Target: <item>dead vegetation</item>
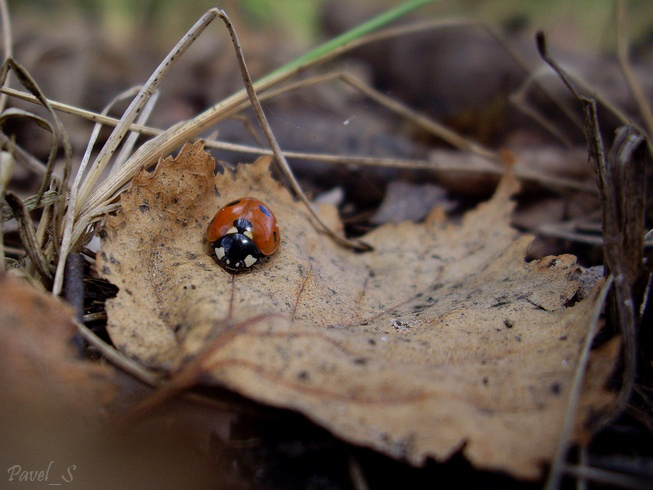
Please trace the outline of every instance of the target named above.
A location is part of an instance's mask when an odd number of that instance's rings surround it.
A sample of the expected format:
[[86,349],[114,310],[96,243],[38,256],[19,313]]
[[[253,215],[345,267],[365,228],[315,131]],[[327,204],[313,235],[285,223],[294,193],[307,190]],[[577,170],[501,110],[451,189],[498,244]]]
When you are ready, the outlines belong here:
[[[90,482],[126,461],[114,451],[140,443],[125,437],[125,423],[152,449],[150,455],[170,476],[170,484],[304,487],[318,476],[338,487],[370,488],[398,477],[424,486],[439,477],[458,478],[473,466],[463,485],[479,489],[487,478],[504,488],[560,487],[564,480],[645,489],[651,480],[650,334],[646,328],[650,293],[648,183],[652,122],[649,98],[629,58],[626,2],[617,2],[616,28],[620,68],[634,101],[630,108],[621,106],[559,60],[541,33],[536,47],[551,70],[545,72],[504,35],[474,19],[425,21],[344,37],[253,82],[228,16],[216,8],[204,14],[140,87],[126,91],[99,113],[54,101],[12,53],[11,24],[3,1],[5,60],[0,76],[23,85],[3,88],[1,188],[2,317],[3,379],[14,437],[1,461],[12,461],[29,451],[16,427],[59,418],[78,445],[61,449],[59,427],[49,445],[78,467],[78,481]],[[438,44],[450,29],[472,33],[469,52],[491,42],[507,67],[503,100],[449,112],[410,105],[411,93],[389,96],[373,49],[392,55]],[[245,88],[159,130],[151,124],[160,84],[215,18],[223,22],[230,34]],[[258,195],[275,211],[283,234],[279,253],[252,273],[231,277],[211,257],[202,231],[220,205],[243,195]],[[372,226],[369,217],[380,204],[383,186],[405,179],[417,194],[425,180],[446,189],[434,203],[410,205],[424,221],[392,223],[403,202],[385,202],[391,217]],[[371,72],[326,74],[317,67],[348,55],[368,61]],[[84,152],[63,121],[63,113],[94,122]],[[30,148],[20,136],[27,121],[49,133],[49,145]],[[233,167],[228,152],[275,156]],[[123,478],[146,482],[149,474],[134,462]],[[180,459],[154,448],[153,441],[187,450]],[[190,456],[198,452],[204,468],[190,471]],[[97,466],[82,447],[89,444],[104,464]],[[125,100],[130,103],[118,119],[108,115]],[[322,430],[276,409],[302,414]],[[23,467],[42,465],[39,458],[24,456]],[[305,99],[316,106],[299,113],[295,105]],[[291,441],[300,448],[292,458],[283,447]],[[387,464],[376,474],[381,456],[403,462]],[[268,419],[286,432],[257,427]],[[315,206],[301,189],[308,188],[322,203]],[[626,433],[637,443],[625,457]],[[63,293],[76,312],[57,299]],[[307,464],[309,476],[296,469]]]

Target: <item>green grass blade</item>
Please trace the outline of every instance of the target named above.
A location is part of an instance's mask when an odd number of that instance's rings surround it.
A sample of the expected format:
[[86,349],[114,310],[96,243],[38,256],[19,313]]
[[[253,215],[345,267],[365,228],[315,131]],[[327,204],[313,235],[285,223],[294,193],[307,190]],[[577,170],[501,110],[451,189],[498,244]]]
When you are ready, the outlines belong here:
[[295,70],[303,65],[323,56],[337,48],[361,37],[397,19],[413,10],[432,2],[434,0],[409,0],[396,7],[392,8],[365,22],[339,35],[263,77],[256,82],[256,85],[264,83],[270,79],[278,77],[282,74]]

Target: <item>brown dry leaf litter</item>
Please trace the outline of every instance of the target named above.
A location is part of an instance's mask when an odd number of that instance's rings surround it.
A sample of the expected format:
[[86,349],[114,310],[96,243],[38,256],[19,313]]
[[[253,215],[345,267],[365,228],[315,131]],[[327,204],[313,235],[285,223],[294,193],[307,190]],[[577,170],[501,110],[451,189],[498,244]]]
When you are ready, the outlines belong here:
[[73,313],[71,308],[50,295],[35,289],[24,280],[5,274],[0,274],[0,389],[3,401],[11,401],[14,408],[21,407],[56,409],[97,420],[99,412],[114,399],[117,389],[111,369],[106,366],[82,360],[71,342],[77,330],[72,321]]
[[[531,240],[508,226],[516,180],[506,177],[491,200],[466,215],[461,225],[448,224],[442,212],[434,210],[423,224],[405,223],[383,226],[362,238],[376,249],[360,255],[336,246],[313,227],[305,209],[270,177],[268,157],[213,178],[214,161],[198,143],[185,146],[178,157],[162,160],[154,173],[142,172],[122,198],[122,211],[107,221],[97,265],[101,275],[121,288],[117,297],[108,303],[109,331],[118,348],[151,367],[175,370],[204,349],[203,364],[213,381],[262,402],[298,410],[341,437],[419,465],[429,456],[442,461],[459,449],[478,467],[503,470],[520,477],[534,478],[553,455],[577,358],[594,302],[593,298],[567,307],[577,290],[575,257],[567,255],[526,263],[522,260]],[[281,227],[282,245],[269,262],[235,278],[232,296],[232,278],[215,263],[205,238],[205,226],[221,205],[241,196],[256,196],[273,208]],[[614,341],[594,352],[577,419],[576,438],[583,437],[584,423],[613,397],[602,388],[617,355]],[[333,222],[337,215],[331,207],[320,210]]]
[[[73,315],[72,309],[48,294],[35,289],[24,280],[0,273],[0,415],[0,432],[2,436],[0,448],[0,467],[6,470],[5,481],[12,482],[4,488],[27,488],[24,483],[48,471],[48,483],[40,481],[29,488],[53,485],[75,488],[113,489],[117,487],[134,488],[209,488],[211,479],[203,460],[192,450],[218,426],[213,412],[213,424],[204,423],[199,410],[188,409],[172,423],[166,418],[150,421],[152,426],[130,427],[130,431],[122,432],[104,424],[111,412],[134,401],[134,394],[140,393],[139,387],[108,365],[84,360],[70,342],[77,330],[71,319]],[[182,426],[190,420],[205,433],[201,440],[192,429]]]

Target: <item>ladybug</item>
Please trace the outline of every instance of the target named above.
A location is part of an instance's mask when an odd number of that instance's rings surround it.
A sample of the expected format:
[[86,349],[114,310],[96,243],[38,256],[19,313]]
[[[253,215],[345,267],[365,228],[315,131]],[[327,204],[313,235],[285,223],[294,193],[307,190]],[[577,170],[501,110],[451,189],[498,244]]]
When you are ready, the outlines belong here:
[[217,258],[219,264],[226,270],[232,273],[244,271],[259,263],[262,258],[272,255],[278,248],[280,241],[280,230],[274,214],[264,203],[257,199],[250,197],[243,197],[227,204],[219,210],[208,225],[206,236]]

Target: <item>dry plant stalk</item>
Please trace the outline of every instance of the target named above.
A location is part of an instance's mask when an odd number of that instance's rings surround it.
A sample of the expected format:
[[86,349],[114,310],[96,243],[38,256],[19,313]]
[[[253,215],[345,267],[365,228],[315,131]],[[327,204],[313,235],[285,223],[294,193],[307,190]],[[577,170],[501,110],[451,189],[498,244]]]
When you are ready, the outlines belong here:
[[[644,243],[646,192],[646,162],[650,160],[650,154],[643,144],[646,139],[640,130],[632,126],[625,126],[619,129],[607,157],[599,125],[595,98],[584,96],[577,88],[572,79],[548,54],[544,35],[540,32],[537,38],[538,48],[543,59],[551,66],[575,97],[581,102],[585,117],[585,132],[588,143],[590,158],[596,166],[596,177],[602,205],[602,225],[605,265],[605,274],[611,274],[615,281],[610,301],[612,322],[622,331],[623,349],[623,361],[622,384],[617,398],[611,410],[601,421],[601,426],[606,424],[622,413],[631,397],[636,378],[638,329],[646,285],[652,279],[644,264]],[[558,489],[565,446],[561,444],[560,451],[550,474],[547,489]]]

